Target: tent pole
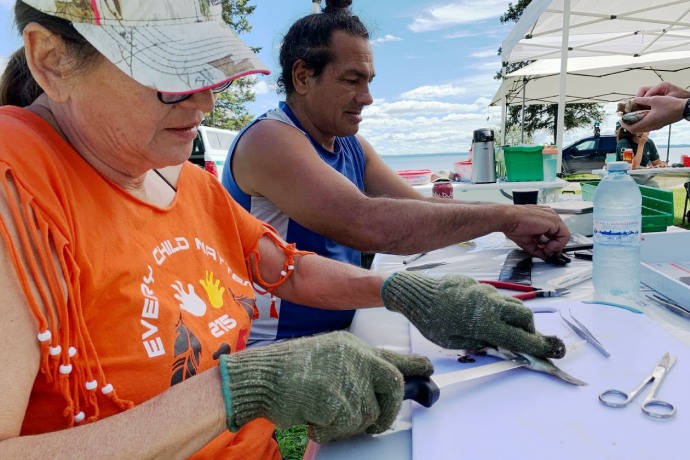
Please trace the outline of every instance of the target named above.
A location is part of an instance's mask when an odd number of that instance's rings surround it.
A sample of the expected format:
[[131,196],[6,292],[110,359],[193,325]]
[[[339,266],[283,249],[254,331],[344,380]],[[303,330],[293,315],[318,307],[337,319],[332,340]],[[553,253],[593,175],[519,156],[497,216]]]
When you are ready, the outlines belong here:
[[524,135],[525,115],[525,104],[526,94],[525,96],[526,90],[526,77],[523,77],[522,96],[521,119],[521,144],[524,144],[525,140],[524,139]]
[[670,150],[671,132],[672,124],[669,124],[668,126],[668,130],[667,149],[666,162],[668,165],[670,154]]
[[502,76],[500,89],[501,91],[501,142],[500,146],[506,145],[506,134],[507,114],[507,110],[508,104],[504,86],[505,82],[506,69],[507,63],[504,62],[501,70]]
[[558,151],[562,153],[557,156],[557,171],[561,172],[563,141],[565,107],[566,87],[569,33],[570,0],[564,0],[563,11],[563,28],[562,41],[561,60],[560,83],[558,110],[556,133],[557,133],[556,140]]

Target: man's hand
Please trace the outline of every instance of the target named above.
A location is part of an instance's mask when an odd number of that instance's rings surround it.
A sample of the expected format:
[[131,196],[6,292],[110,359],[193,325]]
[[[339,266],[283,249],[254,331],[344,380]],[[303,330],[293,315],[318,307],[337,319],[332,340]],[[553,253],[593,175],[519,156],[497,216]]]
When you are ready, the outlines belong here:
[[502,230],[506,237],[513,241],[530,255],[544,259],[554,255],[558,255],[570,239],[570,232],[565,224],[554,210],[546,206],[532,205],[522,205],[518,206],[512,206],[506,211],[510,213],[508,227]]

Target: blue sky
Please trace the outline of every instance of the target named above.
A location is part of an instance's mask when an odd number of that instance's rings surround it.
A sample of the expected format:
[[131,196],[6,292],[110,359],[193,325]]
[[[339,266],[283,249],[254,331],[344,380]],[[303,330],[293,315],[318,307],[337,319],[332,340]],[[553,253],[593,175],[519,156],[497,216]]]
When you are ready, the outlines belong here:
[[[497,129],[500,125],[500,110],[488,105],[500,85],[493,77],[501,65],[497,50],[512,28],[512,24],[502,25],[498,19],[507,9],[509,0],[353,0],[353,10],[369,29],[374,51],[376,77],[371,87],[374,103],[365,109],[360,131],[374,146],[380,154],[397,154],[455,152],[466,152],[469,147],[473,130],[485,127]],[[259,78],[256,88],[257,101],[249,106],[250,113],[257,115],[276,106],[281,97],[275,93],[275,79],[278,72],[278,50],[282,36],[297,18],[311,13],[311,0],[253,0],[257,10],[249,19],[254,29],[241,37],[251,46],[262,47],[261,58],[273,71],[272,75]],[[11,22],[14,0],[0,0],[0,63],[20,45],[19,37]],[[607,116],[601,132],[611,133],[616,119],[613,106],[606,106]],[[690,143],[690,129],[674,129],[674,143]],[[591,128],[565,133],[564,144],[591,133]],[[665,145],[666,130],[650,135],[658,144]],[[553,136],[545,133],[534,137],[534,143],[548,142]]]

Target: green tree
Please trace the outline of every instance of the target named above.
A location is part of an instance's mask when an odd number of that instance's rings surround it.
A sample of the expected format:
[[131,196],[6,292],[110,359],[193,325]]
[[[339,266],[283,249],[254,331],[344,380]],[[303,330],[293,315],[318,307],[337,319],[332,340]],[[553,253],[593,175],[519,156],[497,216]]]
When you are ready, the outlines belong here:
[[[215,107],[202,121],[203,125],[226,129],[238,130],[244,127],[253,119],[253,115],[249,113],[245,105],[255,100],[255,94],[252,87],[256,81],[256,77],[243,77],[233,82],[229,89],[218,95]],[[252,27],[247,18],[255,11],[256,5],[250,5],[251,0],[222,0],[223,20],[240,35],[250,31]],[[256,53],[261,48],[253,48]]]
[[[556,144],[556,124],[558,113],[558,104],[549,105],[529,105],[524,108],[524,134],[529,137],[538,131],[546,131],[553,134],[553,143]],[[567,130],[581,127],[592,126],[594,122],[602,122],[604,117],[603,105],[595,103],[584,103],[582,104],[569,104],[565,106],[564,123],[564,129]],[[514,22],[518,21],[531,0],[518,0],[516,4],[509,3],[508,10],[500,18],[501,23]],[[507,111],[506,127],[508,132],[512,126],[519,129],[523,121],[522,106],[510,106]],[[531,62],[518,62],[507,65],[506,73],[512,72],[529,64]],[[501,79],[500,71],[495,78]]]

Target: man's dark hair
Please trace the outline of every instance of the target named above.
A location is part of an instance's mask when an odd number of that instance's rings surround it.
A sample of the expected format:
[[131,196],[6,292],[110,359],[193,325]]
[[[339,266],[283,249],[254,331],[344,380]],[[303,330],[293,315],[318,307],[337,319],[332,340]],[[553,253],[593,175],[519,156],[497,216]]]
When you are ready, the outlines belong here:
[[367,29],[357,16],[351,14],[350,7],[352,0],[326,0],[326,4],[321,13],[308,15],[295,22],[284,37],[280,51],[281,74],[277,81],[279,92],[285,92],[288,96],[294,92],[294,87],[292,79],[292,70],[295,63],[301,59],[307,67],[314,71],[314,76],[319,76],[325,66],[335,58],[330,50],[332,35],[337,31],[342,31],[352,36],[368,39],[369,34]]

